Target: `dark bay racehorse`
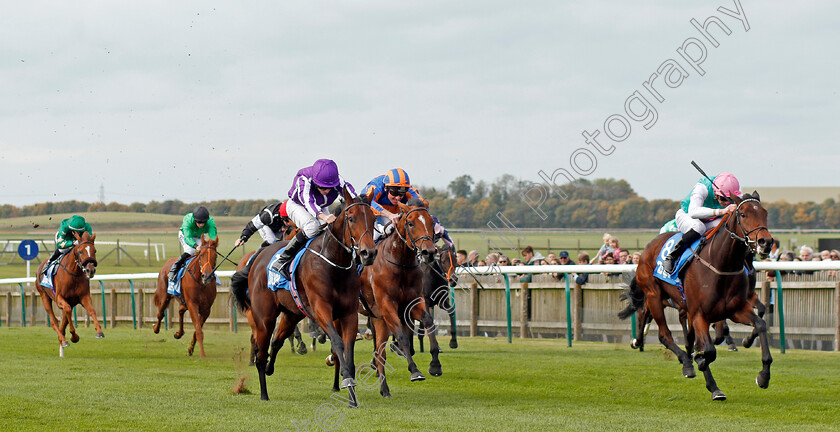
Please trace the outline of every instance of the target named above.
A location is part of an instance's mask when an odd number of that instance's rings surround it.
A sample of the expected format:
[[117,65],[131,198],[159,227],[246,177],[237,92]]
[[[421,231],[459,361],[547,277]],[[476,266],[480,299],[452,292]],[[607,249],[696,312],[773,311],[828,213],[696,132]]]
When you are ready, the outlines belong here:
[[[434,318],[434,306],[440,306],[447,312],[450,318],[451,331],[450,348],[454,349],[458,348],[455,318],[455,305],[450,296],[448,287],[453,287],[457,285],[458,277],[456,272],[457,262],[455,251],[446,244],[437,248],[437,253],[434,261],[430,264],[422,264],[421,269],[423,273],[423,290],[426,307]],[[424,331],[420,331],[418,335],[420,352],[424,352]]]
[[423,294],[423,274],[417,259],[418,253],[426,264],[430,264],[434,258],[436,250],[433,241],[433,220],[425,207],[400,204],[400,217],[391,235],[379,242],[377,246],[377,256],[372,266],[364,268],[361,276],[363,297],[370,307],[361,309],[360,313],[371,316],[374,327],[375,347],[373,360],[381,381],[380,392],[383,397],[391,397],[385,376],[386,352],[388,338],[392,333],[397,337],[399,348],[407,361],[412,381],[425,380],[424,376],[418,369],[410,353],[410,335],[420,330],[413,327],[413,320],[420,320],[431,341],[430,353],[432,357],[428,373],[438,377],[443,373],[438,357],[440,350],[435,336],[433,319],[427,310]]
[[[652,316],[644,305],[636,311],[636,331],[637,337],[631,341],[631,348],[644,352],[645,338],[648,332],[649,325],[652,321]],[[718,345],[725,341],[729,351],[737,351],[737,347],[734,342],[731,336],[729,327],[725,320],[713,324],[715,331],[714,345]],[[679,320],[683,330],[683,335],[687,334],[687,312],[683,309],[678,311],[679,315]],[[665,304],[664,307],[671,307],[671,304]],[[685,349],[689,351],[690,347]]]
[[[340,207],[338,217],[306,248],[294,275],[299,298],[308,315],[313,316],[320,326],[329,335],[332,349],[338,359],[343,379],[340,388],[347,388],[350,395],[348,406],[356,407],[354,349],[358,325],[358,310],[360,283],[353,256],[354,251],[366,266],[373,262],[376,252],[372,237],[373,227],[375,218],[369,205],[351,196],[345,188],[343,195],[346,206]],[[286,290],[271,291],[267,285],[266,269],[272,257],[287,242],[279,242],[265,248],[255,259],[245,284],[232,285],[232,291],[239,306],[250,308],[253,318],[257,352],[255,365],[259,374],[262,400],[268,400],[265,376],[273,374],[277,351],[281,348],[284,340],[291,336],[298,322],[306,316],[297,306],[290,292]],[[271,338],[278,316],[280,316],[278,332],[272,342]],[[269,344],[271,348],[269,363]]]
[[[212,240],[203,234],[201,238],[201,243],[196,249],[195,257],[185,267],[185,272],[181,282],[181,291],[183,299],[179,309],[179,330],[173,335],[178,340],[184,335],[184,313],[189,310],[191,320],[195,328],[193,338],[188,348],[188,354],[192,356],[196,342],[199,343],[201,357],[205,357],[203,342],[203,325],[208,318],[217,293],[214,269],[216,265],[218,239]],[[153,329],[154,333],[158,333],[166,310],[173,296],[167,292],[168,280],[168,272],[177,258],[172,258],[164,264],[159,273],[157,287],[154,298],[154,303],[158,309],[157,322]]]
[[773,240],[766,225],[767,213],[760,202],[758,192],[740,198],[734,197],[733,202],[737,205],[736,210],[721,222],[722,228],[717,230],[704,247],[687,266],[683,277],[685,300],[676,286],[668,284],[654,277],[656,258],[662,246],[674,233],[660,234],[650,242],[643,253],[635,278],[631,281],[629,293],[630,305],[618,315],[627,317],[645,304],[659,327],[660,341],[670,350],[675,353],[683,365],[684,376],[692,377],[694,372],[690,355],[676,345],[664,319],[664,302],[669,298],[680,309],[685,309],[688,318],[687,341],[689,353],[694,346],[694,359],[705,377],[707,389],[711,392],[713,400],[725,400],[726,396],[717,386],[708,365],[716,359],[715,347],[709,333],[710,323],[727,319],[754,327],[754,334],[760,337],[763,367],[756,379],[757,386],[767,388],[769,384],[771,359],[766,323],[752,309],[757,306],[757,296],[749,281],[755,282],[744,270],[745,260],[757,252],[768,253]]
[[[70,318],[74,307],[81,304],[89,314],[94,323],[97,338],[105,338],[90,298],[90,278],[94,277],[97,265],[96,250],[94,243],[96,235],[92,235],[85,231],[81,234],[75,233],[76,243],[70,252],[61,257],[59,261],[59,268],[54,278],[55,293],[50,288],[42,286],[40,276],[46,261],[39,265],[36,275],[36,287],[40,294],[45,309],[50,320],[51,327],[57,332],[60,348],[60,352],[63,357],[63,348],[70,345],[65,337],[66,327],[70,326],[71,340],[75,344],[80,338],[76,333],[74,324]],[[60,325],[52,307],[53,300],[63,313]]]

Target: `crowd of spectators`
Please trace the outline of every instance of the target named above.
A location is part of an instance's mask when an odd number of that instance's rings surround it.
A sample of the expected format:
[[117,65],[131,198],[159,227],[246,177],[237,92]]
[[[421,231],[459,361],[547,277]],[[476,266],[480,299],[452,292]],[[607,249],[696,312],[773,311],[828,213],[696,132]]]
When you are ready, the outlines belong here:
[[[511,257],[497,253],[490,253],[482,260],[478,251],[474,250],[468,252],[464,250],[457,250],[458,265],[470,267],[499,265],[500,266],[562,265],[613,264],[638,264],[641,257],[641,251],[632,252],[620,247],[619,239],[606,232],[603,237],[603,244],[592,259],[586,252],[579,253],[574,260],[566,250],[556,253],[548,253],[545,257],[531,246],[527,246],[521,250],[521,257]],[[840,250],[823,250],[816,254],[811,247],[805,245],[799,247],[798,254],[790,250],[781,250],[779,239],[774,239],[771,250],[765,261],[807,261],[840,260]],[[579,274],[572,273],[572,280],[582,285],[588,281],[589,275],[585,273]],[[559,281],[565,281],[565,273],[550,273],[551,276]],[[523,274],[520,278],[520,282],[529,282],[533,279],[531,274]],[[795,275],[813,274],[815,271],[794,271]],[[620,275],[620,273],[604,273],[608,279]],[[767,278],[772,280],[772,271]],[[828,272],[830,276],[834,276],[835,272]],[[784,275],[788,272],[780,272]]]

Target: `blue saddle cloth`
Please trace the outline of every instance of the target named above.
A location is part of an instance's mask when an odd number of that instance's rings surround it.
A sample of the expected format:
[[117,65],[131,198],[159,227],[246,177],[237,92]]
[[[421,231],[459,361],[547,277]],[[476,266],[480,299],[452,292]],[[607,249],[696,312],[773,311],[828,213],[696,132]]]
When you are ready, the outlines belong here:
[[[188,259],[180,269],[174,281],[167,279],[167,293],[179,297],[183,302],[183,297],[181,289],[181,282],[183,278],[187,268],[193,259],[196,257],[194,256]],[[216,280],[216,285],[222,285],[218,275],[214,273]],[[174,262],[170,269],[175,266]]]
[[[267,285],[273,292],[282,289],[292,292],[293,287],[290,287],[289,281],[284,278],[281,273],[272,269],[272,265],[279,259],[285,249],[285,246],[276,252],[269,261],[267,267]],[[297,253],[290,266],[290,275],[294,280],[294,275],[297,267],[302,257],[308,248],[309,245],[317,236],[308,240],[304,247]]]
[[683,233],[677,233],[665,242],[657,255],[654,276],[668,283],[679,287],[681,292],[683,286],[682,281],[679,275],[682,269],[692,256],[699,246],[700,240],[696,240],[688,249],[687,247],[675,264],[673,274],[667,274],[662,267],[665,257],[669,255],[675,246],[683,237]]
[[54,278],[57,273],[58,268],[60,263],[64,256],[63,254],[53,262],[50,265],[44,273],[41,278],[40,285],[48,288],[55,293]]

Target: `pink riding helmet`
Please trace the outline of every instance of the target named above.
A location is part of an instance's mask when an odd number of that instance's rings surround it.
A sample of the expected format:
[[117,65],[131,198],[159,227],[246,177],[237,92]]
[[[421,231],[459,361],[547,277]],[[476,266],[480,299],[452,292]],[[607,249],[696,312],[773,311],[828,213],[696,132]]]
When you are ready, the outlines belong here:
[[716,188],[716,193],[724,196],[730,198],[734,195],[739,197],[743,196],[740,190],[740,185],[738,179],[731,173],[724,172],[716,176],[713,182]]

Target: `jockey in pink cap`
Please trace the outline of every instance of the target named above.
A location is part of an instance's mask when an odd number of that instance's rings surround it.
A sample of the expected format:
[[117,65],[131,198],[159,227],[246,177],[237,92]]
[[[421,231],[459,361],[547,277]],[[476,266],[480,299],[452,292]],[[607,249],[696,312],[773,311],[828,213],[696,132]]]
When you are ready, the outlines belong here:
[[669,274],[673,271],[676,262],[686,248],[701,237],[708,230],[718,225],[722,216],[735,211],[736,205],[732,203],[732,196],[742,196],[738,179],[732,173],[722,172],[711,181],[705,177],[699,180],[691,191],[681,202],[681,207],[676,213],[675,219],[677,227],[684,235],[663,262],[663,270]]

